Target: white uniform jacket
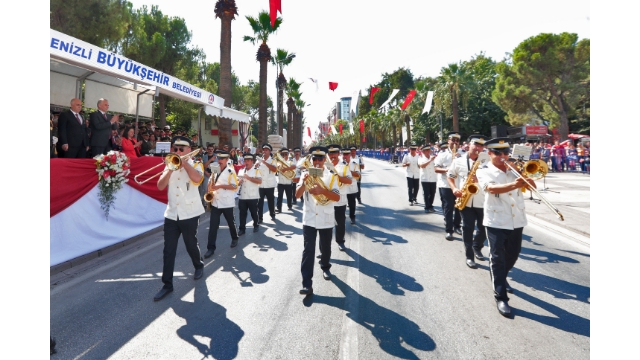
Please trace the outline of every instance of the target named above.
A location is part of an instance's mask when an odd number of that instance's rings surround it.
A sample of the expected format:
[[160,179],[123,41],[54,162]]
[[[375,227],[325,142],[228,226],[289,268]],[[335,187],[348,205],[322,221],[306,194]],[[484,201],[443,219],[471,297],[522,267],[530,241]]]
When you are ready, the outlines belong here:
[[258,163],[257,168],[262,174],[262,182],[259,187],[262,188],[276,188],[276,176],[275,172],[270,171],[268,167],[260,164],[263,162],[267,163],[271,165],[273,161],[273,157],[271,155],[267,160],[263,159]]
[[421,154],[418,163],[420,166],[428,162],[430,163],[424,168],[420,168],[420,182],[431,182],[435,183],[437,180],[437,174],[435,171],[435,165],[434,167],[435,157],[433,161],[429,162],[430,159]]
[[[292,182],[293,181],[287,178],[279,172],[278,171],[277,177],[278,175],[278,184],[286,185],[290,185]],[[292,162],[288,160],[285,160],[286,165],[287,163],[287,167],[288,167],[292,166]]]
[[409,164],[409,165],[406,169],[406,176],[407,178],[416,179],[420,177],[420,169],[418,166],[418,162],[420,157],[421,156],[416,153],[417,154],[413,157],[410,153],[403,157],[402,164]]
[[292,162],[292,164],[296,164],[295,174],[294,178],[296,184],[298,182],[301,174],[301,170],[305,168],[304,167],[302,164],[304,158],[302,156],[300,159],[296,160],[295,157],[291,160]]
[[[322,229],[333,228],[335,224],[334,209],[334,205],[331,201],[328,205],[317,205],[313,196],[306,189],[303,195],[305,197],[302,224],[317,229]],[[340,194],[338,180],[329,170],[325,168],[322,179],[327,188],[337,194]],[[300,181],[298,187],[302,186],[304,182]]]
[[[199,183],[192,182],[184,168],[172,172],[167,186],[168,190],[168,201],[164,216],[165,217],[172,220],[184,220],[199,216],[205,212],[198,189]],[[202,163],[196,163],[190,158],[185,166],[192,166],[201,174],[205,173]]]
[[[491,194],[485,190],[484,215],[483,225],[489,227],[512,230],[526,226],[527,222],[523,193],[519,188],[506,193],[498,194]],[[506,173],[502,171],[489,162],[487,166],[478,169],[476,176],[477,176],[481,189],[486,189],[487,186],[493,184],[506,184],[516,181],[516,176],[508,170]]]
[[[434,166],[437,168],[442,168],[448,170],[452,162],[452,154],[450,149],[445,149],[444,151],[440,151],[434,161]],[[445,173],[443,174],[438,174],[437,183],[438,188],[450,188],[447,179],[447,174]],[[459,149],[457,153],[460,153]]]
[[[335,167],[340,177],[346,177],[352,180],[352,184],[355,183],[349,169],[348,165],[345,161],[341,160]],[[347,188],[351,186],[351,184],[343,184],[339,186],[340,195],[340,199],[338,202],[334,202],[334,206],[342,206],[347,205],[347,199],[346,192]]]
[[[259,187],[260,185],[245,179],[240,187],[242,187],[240,195],[240,200],[259,199]],[[239,178],[241,178],[246,174],[251,177],[260,178],[261,180],[262,176],[260,170],[255,169],[255,165],[251,169],[247,170],[244,168],[240,170],[239,174]]]
[[[356,179],[353,179],[352,184],[344,186],[341,191],[342,193],[344,189],[344,194],[353,194],[358,192],[358,187]],[[361,174],[360,169],[359,161],[353,158],[352,158],[349,163],[348,165],[349,173],[352,171]]]
[[236,186],[235,190],[218,189],[214,191],[214,199],[210,205],[219,209],[230,208],[235,207],[235,195],[238,189],[237,188],[238,183],[237,176],[232,165],[229,162],[224,169],[221,169],[220,173],[216,176],[212,175],[210,178],[210,182],[214,182],[215,185],[232,185]]
[[[474,164],[474,160],[470,159],[466,154],[454,160],[447,173],[448,177],[454,179],[457,188],[463,191],[462,187],[467,179],[470,170]],[[466,207],[483,208],[485,199],[482,187],[480,187],[477,193],[471,197],[467,203]],[[481,162],[478,171],[484,166],[487,161],[488,160],[482,157],[477,157]]]

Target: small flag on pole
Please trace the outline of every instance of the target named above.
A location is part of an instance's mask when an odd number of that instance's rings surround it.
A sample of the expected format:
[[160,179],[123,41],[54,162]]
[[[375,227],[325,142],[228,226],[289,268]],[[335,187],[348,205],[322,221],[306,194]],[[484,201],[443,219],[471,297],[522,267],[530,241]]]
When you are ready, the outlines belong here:
[[373,101],[375,93],[381,89],[381,88],[374,87],[371,89],[370,96],[370,101],[369,99],[371,106],[373,103]]
[[329,82],[329,86],[330,90],[334,91],[338,86],[338,83],[334,82]]

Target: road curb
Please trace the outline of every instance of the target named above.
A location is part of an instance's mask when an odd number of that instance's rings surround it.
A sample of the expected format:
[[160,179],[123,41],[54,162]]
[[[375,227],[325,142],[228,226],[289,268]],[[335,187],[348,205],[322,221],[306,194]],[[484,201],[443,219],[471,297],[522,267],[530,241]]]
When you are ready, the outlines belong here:
[[532,223],[536,225],[547,229],[556,233],[564,236],[570,239],[590,248],[590,237],[585,236],[579,233],[562,227],[551,223],[534,216],[527,214],[527,220]]

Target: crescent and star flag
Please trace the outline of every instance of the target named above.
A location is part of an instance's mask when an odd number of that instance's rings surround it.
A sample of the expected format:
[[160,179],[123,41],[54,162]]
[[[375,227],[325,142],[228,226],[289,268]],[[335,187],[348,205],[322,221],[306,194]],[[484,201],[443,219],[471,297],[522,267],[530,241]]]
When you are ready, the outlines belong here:
[[422,114],[427,113],[429,113],[432,103],[433,99],[433,91],[428,91],[427,96],[427,97],[424,108],[422,112]]
[[350,128],[350,134],[353,135],[354,133],[353,127],[353,123],[350,122],[349,124]]
[[401,107],[402,110],[405,110],[406,108],[411,102],[416,94],[416,90],[411,90],[405,100]]
[[373,103],[373,101],[375,93],[381,89],[381,88],[374,87],[371,89],[370,96],[370,101],[369,99],[371,106]]
[[360,121],[360,132],[363,133],[364,133],[365,129],[364,131],[365,124],[364,126],[364,121],[362,118]]
[[396,96],[399,91],[399,89],[393,89],[391,94],[389,98],[381,105],[379,109],[381,109],[388,105],[391,100]]
[[311,137],[311,134],[310,127],[307,127],[308,132],[308,136]]
[[277,19],[277,14],[279,11],[282,15],[281,2],[281,0],[269,0],[270,4],[270,17],[272,29],[274,27],[276,19]]
[[339,124],[339,127],[340,131],[339,132],[341,136],[343,133],[343,124]]
[[338,83],[334,82],[329,82],[329,89],[333,91],[338,87]]

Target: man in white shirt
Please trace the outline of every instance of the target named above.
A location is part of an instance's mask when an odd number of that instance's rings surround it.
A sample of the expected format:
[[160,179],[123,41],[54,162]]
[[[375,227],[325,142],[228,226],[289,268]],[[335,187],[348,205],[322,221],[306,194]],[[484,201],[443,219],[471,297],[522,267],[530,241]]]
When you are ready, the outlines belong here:
[[[202,278],[204,265],[202,260],[197,237],[197,232],[200,215],[205,212],[201,202],[198,187],[203,180],[203,173],[202,162],[194,163],[193,159],[182,160],[181,166],[178,170],[172,171],[165,167],[158,180],[157,186],[159,190],[168,189],[168,202],[164,217],[163,273],[162,277],[163,287],[154,297],[154,301],[158,301],[174,290],[172,280],[179,237],[182,235],[185,246],[195,269],[194,279]],[[191,152],[191,144],[187,137],[177,136],[172,139],[172,148],[174,153],[183,156]]]
[[[335,226],[336,242],[341,251],[345,250],[346,217],[347,197],[346,190],[353,182],[351,173],[347,162],[343,160],[340,160],[340,146],[336,144],[328,146],[329,157],[337,172],[336,176],[337,176],[339,182],[340,200],[334,203],[336,225]],[[348,154],[350,149],[345,149]]]
[[282,171],[278,171],[278,187],[278,195],[276,205],[276,212],[281,214],[282,210],[283,195],[286,195],[287,201],[288,210],[292,211],[292,206],[293,190],[291,186],[293,180],[288,178],[281,172],[290,171],[295,171],[296,166],[291,164],[291,161],[289,161],[289,153],[288,149],[284,148],[279,151],[281,156],[285,161],[287,167],[283,168]]
[[245,234],[247,214],[247,209],[251,214],[254,228],[253,232],[258,232],[259,228],[258,222],[259,218],[257,209],[259,194],[259,186],[263,180],[260,171],[253,167],[255,156],[249,153],[245,153],[243,157],[245,162],[245,168],[241,169],[239,173],[239,182],[242,189],[238,203],[239,209],[239,231],[238,236]]
[[402,163],[402,167],[406,167],[406,174],[408,189],[408,193],[410,206],[413,206],[414,202],[417,202],[417,195],[419,191],[420,172],[418,167],[419,155],[417,152],[418,146],[415,144],[410,144],[410,153],[403,157]]
[[460,150],[456,150],[456,154],[452,154],[452,147],[459,148],[460,136],[458,132],[450,132],[448,135],[448,148],[439,153],[434,162],[435,170],[439,175],[437,182],[440,194],[445,224],[446,240],[450,241],[454,239],[453,234],[454,231],[462,236],[461,223],[461,218],[458,210],[454,208],[455,198],[448,182],[446,174],[454,158],[461,156]]
[[[340,200],[340,195],[337,177],[324,167],[324,163],[328,149],[324,147],[318,146],[310,149],[311,158],[314,168],[323,169],[322,177],[316,178],[324,183],[326,189],[316,184],[308,189],[305,182],[309,174],[308,170],[303,173],[296,191],[296,197],[305,197],[302,222],[303,226],[304,247],[301,266],[302,282],[302,288],[299,294],[308,295],[313,294],[312,281],[314,269],[316,242],[318,234],[320,238],[320,251],[321,255],[320,264],[325,280],[331,280],[331,274],[329,270],[331,266],[329,262],[331,255],[331,241],[335,218],[334,202]],[[317,204],[314,195],[323,195],[331,201],[325,205]]]
[[268,144],[263,144],[262,148],[263,152],[263,156],[259,163],[255,167],[262,173],[262,182],[260,185],[258,207],[259,223],[263,223],[264,203],[264,197],[267,196],[268,208],[272,221],[275,221],[275,202],[274,193],[276,185],[276,176],[277,170],[276,166],[272,165],[273,157],[271,156],[272,146]]
[[[475,194],[471,195],[464,208],[461,210],[463,239],[466,257],[466,263],[468,267],[473,269],[478,268],[473,258],[483,261],[484,259],[481,250],[483,248],[486,237],[485,229],[483,225],[484,192],[479,186],[475,186],[478,188]],[[462,156],[454,160],[448,171],[448,181],[456,199],[462,198],[465,189],[463,187],[469,176],[469,172],[473,169],[477,160],[479,166],[489,161],[489,156],[484,152],[485,136],[480,134],[474,134],[469,136],[469,151]],[[473,236],[476,224],[478,228],[478,232]],[[473,183],[477,185],[477,179],[474,175]]]
[[220,166],[220,174],[210,176],[208,187],[208,192],[213,192],[214,196],[211,205],[210,222],[208,238],[207,251],[204,257],[209,258],[214,254],[216,247],[217,234],[220,224],[220,216],[223,214],[229,227],[232,240],[231,247],[237,246],[238,238],[234,214],[235,200],[235,195],[238,189],[238,181],[237,176],[233,167],[229,161],[229,153],[223,150],[219,150],[217,154],[218,162]]
[[358,185],[359,184],[356,180],[361,177],[360,168],[358,160],[352,158],[353,151],[351,148],[349,153],[345,152],[343,154],[343,160],[347,163],[353,180],[351,184],[343,188],[345,193],[347,194],[347,201],[349,209],[349,215],[352,225],[356,224],[355,223],[356,215],[356,202],[358,195],[359,190]]
[[[351,159],[356,161],[358,165],[358,167],[357,171],[359,175],[362,175],[361,174],[365,167],[362,157],[357,156],[357,147],[352,145],[350,148],[350,151]],[[362,204],[361,197],[361,176],[359,176],[356,178],[357,188],[358,189],[357,193],[356,198],[359,204]]]
[[523,229],[527,224],[523,194],[521,190],[526,183],[535,188],[536,186],[534,180],[519,177],[507,168],[504,162],[508,160],[509,152],[508,138],[498,138],[489,140],[485,144],[488,149],[491,160],[486,167],[481,168],[477,172],[478,183],[485,193],[483,226],[485,226],[489,245],[489,252],[490,272],[497,308],[500,314],[507,317],[511,315],[511,309],[508,304],[507,292],[513,292],[506,279],[509,271],[514,267],[521,249]]
[[435,171],[434,162],[436,157],[432,155],[432,149],[427,145],[422,148],[422,155],[419,159],[418,165],[420,168],[420,180],[422,185],[425,207],[425,213],[434,213],[433,203],[436,191],[436,187],[437,175]]

